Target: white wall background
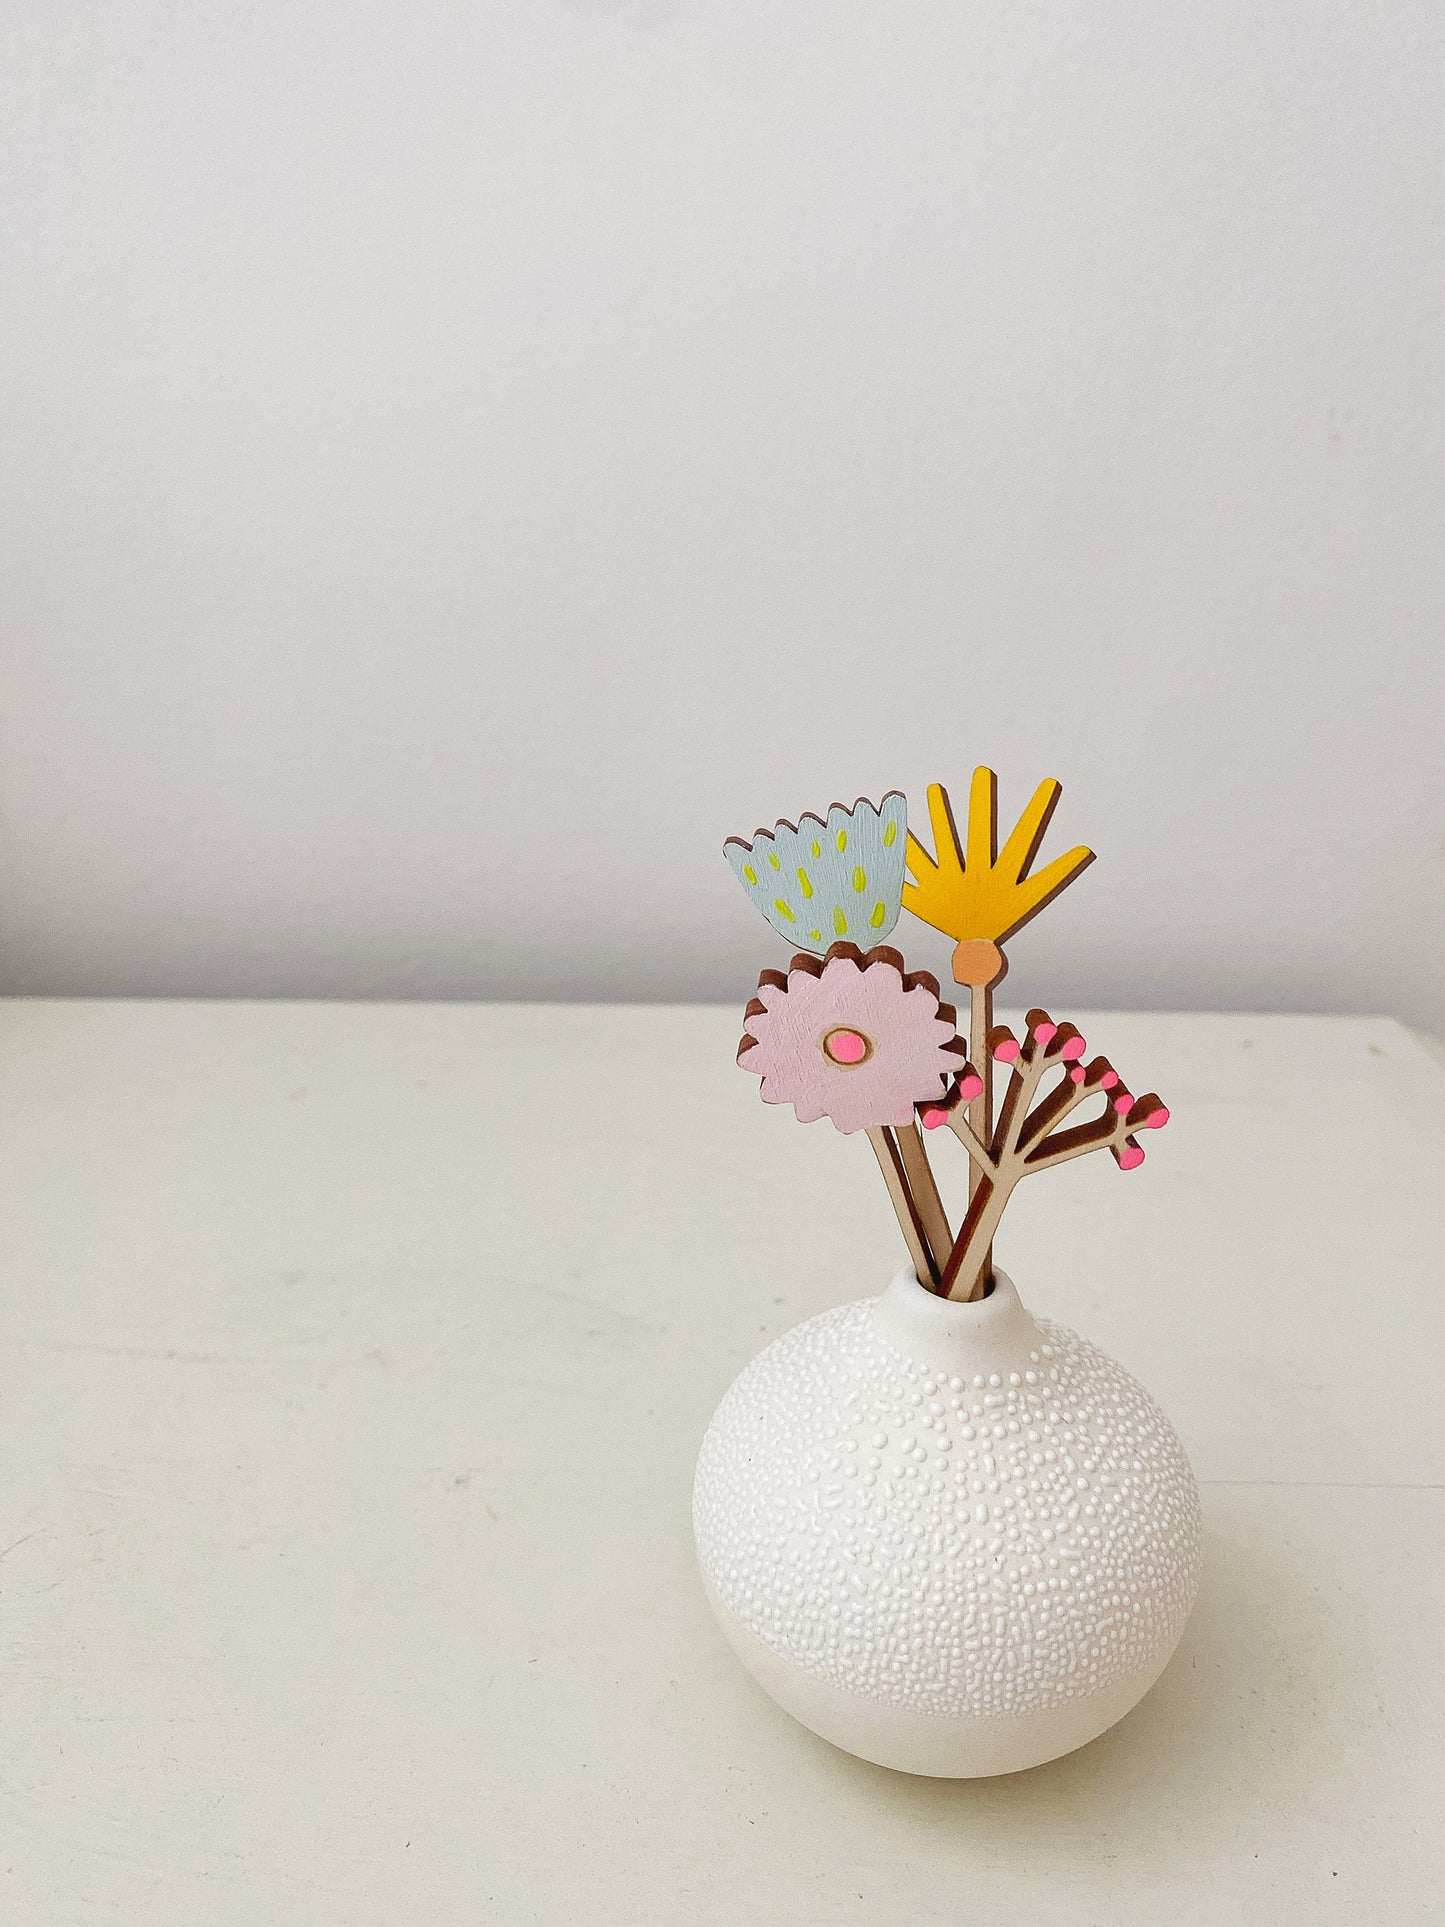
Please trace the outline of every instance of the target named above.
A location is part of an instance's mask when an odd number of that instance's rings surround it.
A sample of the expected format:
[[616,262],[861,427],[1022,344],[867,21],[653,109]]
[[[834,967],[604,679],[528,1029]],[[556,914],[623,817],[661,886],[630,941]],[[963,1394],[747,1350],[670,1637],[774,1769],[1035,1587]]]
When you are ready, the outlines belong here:
[[[1066,782],[1050,848],[1090,840],[1102,860],[1015,945],[1014,1000],[1387,1010],[1443,1029],[1445,589],[1445,56],[1435,0],[1023,3],[1019,0],[591,0],[9,4],[0,54],[0,626],[0,984],[40,992],[738,998],[783,949],[752,913],[717,853],[724,834],[881,789],[997,766],[1009,808],[1045,773]],[[914,960],[942,966],[947,945],[918,928]]]

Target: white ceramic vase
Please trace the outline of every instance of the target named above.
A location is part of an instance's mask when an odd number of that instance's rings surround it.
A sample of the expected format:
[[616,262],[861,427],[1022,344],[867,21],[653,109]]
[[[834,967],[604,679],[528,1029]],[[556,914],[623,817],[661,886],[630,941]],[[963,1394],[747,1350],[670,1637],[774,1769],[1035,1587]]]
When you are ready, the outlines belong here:
[[986,1299],[956,1304],[926,1291],[906,1268],[881,1296],[831,1309],[774,1341],[739,1375],[720,1403],[701,1446],[694,1492],[694,1532],[707,1591],[722,1628],[748,1671],[792,1715],[834,1745],[891,1769],[944,1777],[991,1776],[1037,1765],[1086,1744],[1128,1713],[1158,1677],[1178,1643],[1198,1588],[1201,1552],[1198,1488],[1177,1435],[1148,1394],[1120,1365],[1073,1333],[1029,1314],[1002,1272]]

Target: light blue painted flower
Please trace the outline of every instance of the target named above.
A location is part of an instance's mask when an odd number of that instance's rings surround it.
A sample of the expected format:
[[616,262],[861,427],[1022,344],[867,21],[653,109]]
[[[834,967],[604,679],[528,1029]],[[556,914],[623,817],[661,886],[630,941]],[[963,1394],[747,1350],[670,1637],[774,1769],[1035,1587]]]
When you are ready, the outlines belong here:
[[723,851],[741,885],[771,926],[797,947],[821,954],[836,941],[849,940],[863,947],[882,941],[900,916],[907,834],[907,806],[904,794],[891,791],[878,806],[862,798],[849,810],[835,803],[824,820],[806,813],[797,826],[780,820],[771,832],[758,830],[752,843],[729,837]]

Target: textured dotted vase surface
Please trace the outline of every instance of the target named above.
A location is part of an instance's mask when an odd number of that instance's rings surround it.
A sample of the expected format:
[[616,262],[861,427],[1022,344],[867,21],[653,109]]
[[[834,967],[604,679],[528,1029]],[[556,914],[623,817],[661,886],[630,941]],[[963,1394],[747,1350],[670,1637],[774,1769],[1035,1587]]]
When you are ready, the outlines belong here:
[[882,1296],[829,1310],[775,1341],[739,1375],[722,1400],[701,1446],[694,1493],[694,1526],[705,1585],[719,1621],[746,1668],[784,1708],[828,1741],[885,1767],[945,1777],[985,1776],[1037,1765],[1093,1740],[1138,1703],[1173,1654],[1193,1604],[1201,1568],[1198,1488],[1179,1440],[1155,1402],[1118,1363],[1070,1331],[1029,1315],[1003,1273],[986,1299],[967,1304],[938,1299],[905,1269]]

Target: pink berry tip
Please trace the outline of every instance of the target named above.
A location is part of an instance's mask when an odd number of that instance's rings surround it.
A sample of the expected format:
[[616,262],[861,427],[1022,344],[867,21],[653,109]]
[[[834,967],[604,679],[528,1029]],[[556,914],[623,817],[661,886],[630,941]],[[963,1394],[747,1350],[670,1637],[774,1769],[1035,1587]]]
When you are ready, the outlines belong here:
[[1004,1040],[995,1048],[993,1055],[996,1061],[1010,1063],[1016,1060],[1020,1053],[1020,1044],[1015,1040],[1010,1038]]
[[1126,1090],[1121,1090],[1120,1094],[1114,1101],[1114,1108],[1119,1115],[1125,1115],[1131,1107],[1134,1101],[1130,1093]]
[[1075,1065],[1069,1072],[1069,1079],[1076,1085],[1082,1084],[1085,1080],[1086,1073],[1083,1067]]
[[1121,1148],[1119,1155],[1119,1163],[1121,1168],[1127,1170],[1135,1168],[1145,1160],[1145,1153],[1141,1146],[1126,1146]]
[[1063,1046],[1060,1055],[1066,1061],[1075,1061],[1083,1056],[1087,1048],[1086,1040],[1081,1036],[1077,1035],[1068,1039]]
[[948,1121],[948,1113],[939,1107],[928,1107],[921,1112],[921,1122],[924,1128],[930,1130],[937,1129]]
[[982,1092],[984,1087],[982,1078],[973,1073],[960,1080],[958,1087],[958,1094],[961,1101],[968,1102],[979,1096]]
[[1057,1034],[1058,1026],[1049,1021],[1035,1026],[1032,1035],[1039,1044],[1046,1046]]
[[1105,1090],[1113,1088],[1119,1081],[1117,1073],[1109,1069],[1100,1080],[1100,1087]]
[[1167,1106],[1160,1105],[1143,1121],[1146,1127],[1152,1129],[1162,1128],[1169,1121],[1170,1112]]

